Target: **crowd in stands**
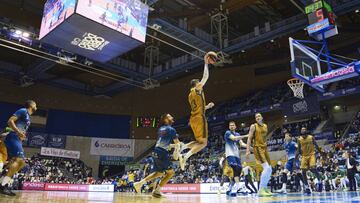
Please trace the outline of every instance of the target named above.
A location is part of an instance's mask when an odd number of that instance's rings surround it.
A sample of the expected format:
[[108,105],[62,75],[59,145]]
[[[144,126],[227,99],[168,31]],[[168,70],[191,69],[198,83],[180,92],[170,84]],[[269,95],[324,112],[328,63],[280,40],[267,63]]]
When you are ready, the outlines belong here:
[[269,138],[267,142],[269,152],[270,151],[276,151],[281,150],[283,149],[284,137],[284,131],[288,132],[293,136],[299,136],[301,127],[306,127],[310,131],[308,132],[313,132],[319,124],[320,124],[321,120],[319,116],[316,116],[300,121],[289,123],[285,123],[285,124],[281,126],[276,128],[273,132],[271,137]]
[[300,132],[301,127],[306,127],[310,132],[314,131],[316,127],[320,124],[321,120],[319,116],[315,116],[308,119],[301,121],[290,123],[286,123],[282,126],[276,129],[273,134],[272,137],[273,138],[279,138],[283,136],[283,135],[284,129],[285,130],[294,136],[298,136]]
[[[57,183],[80,184],[93,184],[95,180],[91,179],[92,169],[84,164],[85,163],[78,159],[72,159],[55,157],[51,157],[43,156],[37,154],[29,158],[25,158],[26,166],[15,176],[16,183],[18,182],[20,187],[22,182],[36,182]],[[17,185],[15,183],[15,188]]]
[[[175,167],[175,176],[169,181],[172,183],[212,183],[221,181],[221,170],[219,167],[219,157],[218,155],[224,153],[224,143],[223,136],[222,132],[220,133],[215,133],[209,136],[208,145],[202,152],[194,155],[189,159],[185,169],[185,171],[181,171],[179,167]],[[184,140],[185,144],[191,140]]]
[[[324,188],[323,189],[327,191],[346,191],[350,188],[348,188],[349,181],[346,175],[346,165],[344,155],[343,157],[345,151],[349,152],[359,163],[360,159],[360,138],[359,134],[354,134],[352,136],[338,140],[338,142],[332,145],[330,149],[325,150],[326,154],[326,157],[317,156],[317,169],[322,176],[322,180]],[[293,191],[299,191],[302,189],[301,184],[302,186],[300,172],[301,171],[297,170],[288,176],[288,188]],[[281,170],[283,169],[283,165],[281,166],[278,165],[274,167],[273,174],[271,182],[271,186],[272,190],[276,190],[281,188]],[[313,191],[318,191],[317,185],[318,181],[310,171],[307,175],[308,175],[308,179]],[[355,177],[358,185],[360,185],[360,176],[358,173]]]
[[349,130],[350,133],[353,133],[360,132],[360,110],[355,116],[354,120],[353,120]]
[[221,115],[225,115],[234,112],[234,108],[237,111],[241,111],[251,109],[263,107],[269,105],[276,104],[282,102],[286,98],[291,98],[291,91],[286,84],[280,84],[271,87],[268,89],[260,91],[256,93],[252,93],[245,96],[239,97],[234,98],[229,101],[217,104],[215,110],[211,111],[210,115],[212,116]]

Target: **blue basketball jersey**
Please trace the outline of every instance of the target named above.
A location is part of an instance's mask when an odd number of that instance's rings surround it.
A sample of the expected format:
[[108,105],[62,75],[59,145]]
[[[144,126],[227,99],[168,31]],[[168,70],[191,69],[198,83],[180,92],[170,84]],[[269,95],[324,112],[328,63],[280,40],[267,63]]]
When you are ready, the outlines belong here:
[[165,149],[165,150],[169,150],[169,147],[173,140],[177,138],[178,136],[175,129],[169,125],[165,125],[160,127],[157,134],[158,134],[158,139],[155,147],[159,147]]
[[25,133],[28,129],[31,123],[30,116],[26,108],[22,108],[18,110],[12,115],[17,117],[17,119],[15,123],[16,127],[21,131]]
[[294,141],[291,141],[287,143],[285,141],[284,149],[285,147],[288,157],[288,159],[292,159],[295,158],[297,149],[296,144]]
[[239,149],[236,141],[231,140],[230,137],[232,135],[236,136],[240,136],[240,134],[236,132],[232,132],[229,130],[225,133],[224,137],[225,143],[225,151],[226,157],[232,156],[240,158]]

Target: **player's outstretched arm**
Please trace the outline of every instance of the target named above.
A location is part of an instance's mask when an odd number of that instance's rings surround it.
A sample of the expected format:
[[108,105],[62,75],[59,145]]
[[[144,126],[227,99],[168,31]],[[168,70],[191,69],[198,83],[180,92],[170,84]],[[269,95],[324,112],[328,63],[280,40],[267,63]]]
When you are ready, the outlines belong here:
[[202,90],[203,87],[206,83],[209,77],[209,71],[207,61],[206,59],[208,55],[206,54],[204,57],[204,63],[205,61],[204,67],[203,76],[201,80],[196,87],[197,90]]
[[[240,147],[245,148],[247,148],[247,144],[245,144],[242,140],[241,138],[239,141]],[[241,137],[243,136],[238,136]]]
[[234,141],[239,141],[243,139],[244,138],[248,137],[248,135],[240,136],[230,135],[229,138]]

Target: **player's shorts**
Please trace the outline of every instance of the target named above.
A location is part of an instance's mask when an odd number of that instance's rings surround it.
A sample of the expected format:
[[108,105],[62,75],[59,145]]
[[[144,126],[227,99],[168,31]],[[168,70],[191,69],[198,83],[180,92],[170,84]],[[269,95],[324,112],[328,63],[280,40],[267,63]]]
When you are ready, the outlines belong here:
[[4,141],[0,140],[0,161],[1,163],[5,163],[6,162],[8,157],[6,145],[5,145]]
[[22,146],[22,142],[18,136],[15,132],[11,132],[6,136],[5,140],[5,144],[7,149],[8,158],[18,157],[23,158],[24,158],[24,151]]
[[158,147],[157,146],[154,150],[153,154],[154,164],[152,173],[153,172],[163,172],[167,170],[172,169],[172,163],[170,159],[170,155],[168,151],[162,148]]
[[[291,158],[293,159],[289,159],[286,163],[285,165],[285,169],[286,169],[291,172],[295,169],[299,168],[299,160],[296,160],[295,162],[295,158]],[[295,168],[293,167],[294,165],[294,161],[295,163]]]
[[301,161],[300,169],[310,169],[315,167],[316,163],[316,159],[315,154],[307,156],[302,156]]
[[205,115],[201,115],[199,116],[191,116],[190,119],[190,125],[193,131],[195,139],[197,140],[200,139],[208,138],[208,124]]
[[253,151],[255,158],[255,160],[257,164],[261,164],[267,162],[269,164],[271,164],[271,162],[267,147],[258,147],[254,146],[253,148],[254,152]]
[[229,166],[233,169],[233,175],[236,177],[240,176],[241,170],[241,161],[239,157],[231,156],[229,156],[225,159],[227,159],[227,162]]

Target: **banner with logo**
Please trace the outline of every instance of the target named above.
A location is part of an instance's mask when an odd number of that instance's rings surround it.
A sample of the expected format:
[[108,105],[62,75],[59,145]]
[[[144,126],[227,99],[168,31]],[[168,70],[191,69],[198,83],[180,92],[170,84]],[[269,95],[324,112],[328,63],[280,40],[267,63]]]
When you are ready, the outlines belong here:
[[312,96],[314,97],[308,97],[304,99],[300,100],[294,100],[283,104],[283,113],[288,116],[294,116],[301,115],[314,114],[319,112],[320,110],[319,102],[318,101],[316,96]]
[[46,147],[48,134],[42,133],[32,132],[30,132],[27,134],[28,138],[28,146],[31,147],[39,148],[42,147]]
[[41,155],[48,156],[61,157],[66,158],[79,159],[80,157],[80,151],[65,150],[61,149],[54,148],[42,147],[41,150]]
[[200,184],[166,184],[165,186],[161,188],[161,192],[168,193],[196,193],[194,194],[200,193]]
[[88,191],[91,192],[114,192],[114,185],[89,185],[89,187]]
[[[200,193],[203,194],[214,194],[218,193],[219,188],[220,189],[222,194],[225,194],[227,190],[228,192],[229,187],[229,183],[225,183],[221,188],[220,183],[202,183],[204,184],[200,184]],[[245,188],[245,184],[244,182],[240,182],[238,186],[240,187],[238,188]],[[257,182],[254,182],[254,185],[257,185]],[[248,189],[245,189],[249,192],[251,192],[247,190]]]
[[23,190],[40,190],[40,191],[44,190],[45,184],[46,183],[38,182],[23,182],[22,189]]
[[127,164],[133,161],[133,157],[125,157],[109,156],[100,156],[100,165],[107,165],[118,166]]
[[132,139],[117,139],[97,138],[92,138],[91,141],[90,155],[106,155],[111,156],[130,157],[134,157],[134,140]]
[[129,164],[132,160],[133,162],[133,157],[126,157],[106,156],[100,156],[99,167],[98,176],[101,178],[106,177],[110,177],[118,175],[124,172],[125,170],[125,165]]
[[36,182],[24,182],[23,185],[22,189],[25,190],[52,191],[67,191],[86,192],[114,192],[114,185],[95,185],[75,184],[59,184]]
[[61,135],[49,134],[48,137],[48,141],[47,146],[53,148],[59,148],[64,149],[66,145],[66,137],[65,135]]
[[84,191],[84,192],[88,191],[88,185],[72,184],[58,184],[46,183],[45,186],[45,191]]

